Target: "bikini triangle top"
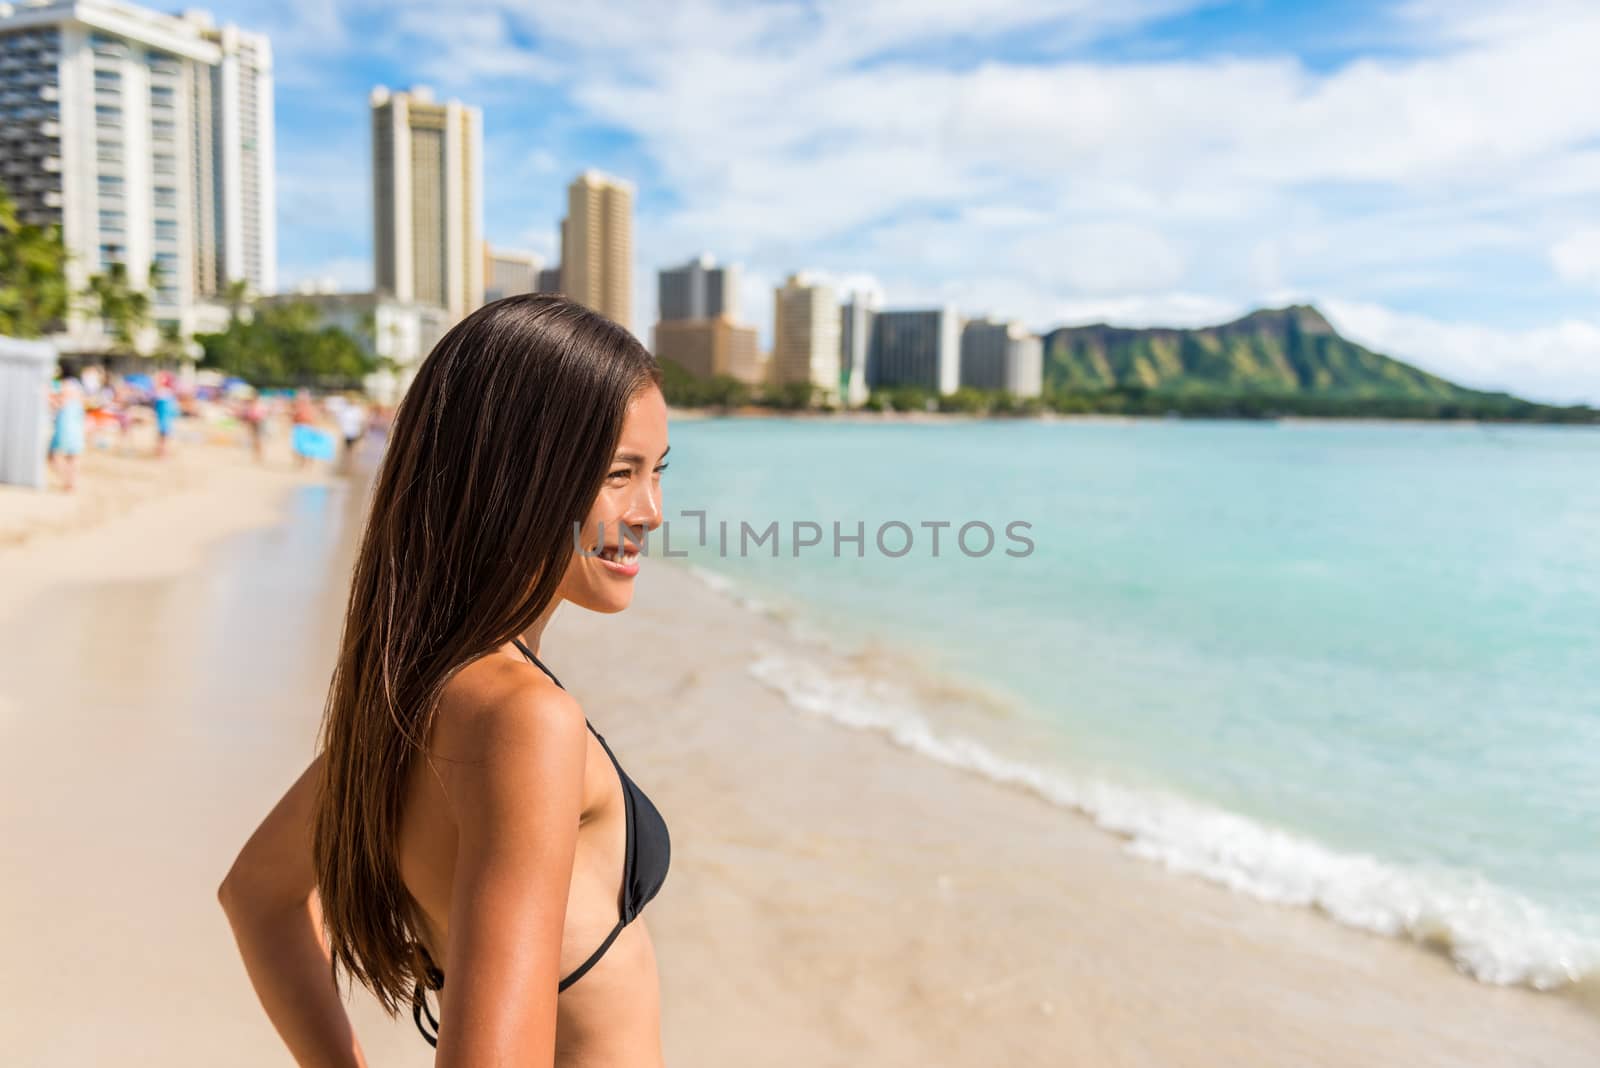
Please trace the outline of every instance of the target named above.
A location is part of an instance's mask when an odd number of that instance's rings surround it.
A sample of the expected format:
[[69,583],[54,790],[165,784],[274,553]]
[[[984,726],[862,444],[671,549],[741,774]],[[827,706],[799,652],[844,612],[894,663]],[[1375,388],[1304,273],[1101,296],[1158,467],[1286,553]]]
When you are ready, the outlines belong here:
[[[657,893],[664,882],[670,859],[670,840],[665,822],[652,802],[624,771],[605,739],[586,719],[586,723],[611,760],[621,785],[626,826],[624,864],[617,923],[597,949],[580,965],[559,983],[558,993],[575,983],[597,963],[626,925],[634,919]],[[417,948],[424,962],[424,981],[417,984],[413,994],[413,1016],[420,1032],[430,1045],[437,1046],[438,1021],[427,1005],[425,989],[442,990],[444,975],[418,943]],[[515,638],[516,646],[530,662],[537,666],[557,685],[565,689],[556,677],[520,639]],[[424,1024],[424,1016],[433,1030],[432,1035]]]

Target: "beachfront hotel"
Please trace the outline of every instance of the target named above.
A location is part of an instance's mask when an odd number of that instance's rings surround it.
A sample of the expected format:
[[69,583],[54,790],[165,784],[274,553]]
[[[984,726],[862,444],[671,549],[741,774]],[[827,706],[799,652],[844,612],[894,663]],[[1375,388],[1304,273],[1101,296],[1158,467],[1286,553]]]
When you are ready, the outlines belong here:
[[652,348],[658,358],[674,362],[700,379],[724,374],[750,386],[763,385],[767,365],[760,353],[756,328],[737,322],[738,268],[731,266],[718,267],[711,254],[704,254],[681,266],[658,270],[658,296],[659,320],[654,329]]
[[825,283],[808,279],[802,274],[793,274],[774,293],[773,352],[771,370],[772,384],[779,386],[796,383],[809,383],[820,391],[822,403],[837,404],[840,399],[840,310],[833,288]]
[[1042,339],[1030,332],[1021,322],[975,319],[967,322],[961,331],[959,385],[987,390],[1003,390],[1018,398],[1037,397],[1042,394]]
[[946,306],[927,310],[886,310],[876,314],[867,363],[868,387],[916,386],[943,395],[954,393],[960,384],[960,354],[961,322],[954,307]]
[[726,374],[748,385],[761,385],[764,370],[760,356],[756,328],[738,323],[725,315],[711,318],[663,320],[655,325],[653,350],[658,359],[674,362],[700,379]]
[[508,296],[538,292],[539,280],[543,259],[531,252],[492,248],[485,243],[484,290],[484,302],[488,303]]
[[484,284],[481,111],[455,100],[439,103],[425,86],[394,92],[380,85],[371,94],[374,214],[374,277],[378,290],[403,303],[424,303],[444,308],[453,323],[483,304]]
[[[114,262],[125,265],[132,285],[143,286],[153,264],[160,269],[161,284],[152,295],[152,319],[187,333],[213,325],[218,299],[232,282],[243,282],[259,294],[277,288],[272,53],[268,38],[230,25],[217,26],[205,11],[172,16],[113,0],[0,3],[0,177],[26,223],[59,224],[69,254],[68,283],[76,291]],[[99,322],[76,319],[68,325],[72,343],[91,349],[102,339]]]
[[632,325],[633,275],[632,209],[635,191],[632,184],[589,169],[577,177],[568,188],[568,213],[561,225],[561,293],[631,329]]
[[739,269],[734,265],[718,266],[714,258],[707,252],[679,267],[663,269],[658,272],[658,319],[664,321],[710,319],[722,316],[738,320],[738,299]]

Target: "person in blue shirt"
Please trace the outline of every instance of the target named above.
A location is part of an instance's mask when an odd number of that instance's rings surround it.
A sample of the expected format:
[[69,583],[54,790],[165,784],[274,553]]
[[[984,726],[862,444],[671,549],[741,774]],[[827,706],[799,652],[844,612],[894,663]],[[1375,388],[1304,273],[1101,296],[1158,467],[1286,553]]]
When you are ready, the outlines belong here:
[[167,455],[169,444],[179,413],[178,401],[170,387],[161,387],[157,392],[153,402],[153,407],[157,425],[158,439],[157,455],[163,457]]

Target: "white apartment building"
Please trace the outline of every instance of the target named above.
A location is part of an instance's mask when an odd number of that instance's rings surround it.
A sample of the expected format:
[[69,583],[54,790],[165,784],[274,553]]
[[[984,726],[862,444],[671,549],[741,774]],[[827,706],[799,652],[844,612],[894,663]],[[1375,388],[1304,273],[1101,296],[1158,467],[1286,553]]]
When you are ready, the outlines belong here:
[[840,341],[841,311],[832,287],[796,273],[775,289],[773,351],[771,370],[773,383],[777,385],[805,382],[819,389],[824,403],[837,404],[841,397],[840,364]]
[[[134,286],[144,286],[154,265],[160,272],[160,285],[152,294],[152,319],[176,325],[187,334],[210,313],[205,303],[221,296],[230,282],[244,281],[257,293],[271,293],[277,285],[272,56],[268,39],[230,25],[218,27],[204,11],[171,16],[114,0],[27,0],[0,4],[0,177],[27,222],[60,225],[70,258],[69,282],[76,291],[114,262],[123,263]],[[93,344],[99,323],[74,321],[69,327],[74,339]]]

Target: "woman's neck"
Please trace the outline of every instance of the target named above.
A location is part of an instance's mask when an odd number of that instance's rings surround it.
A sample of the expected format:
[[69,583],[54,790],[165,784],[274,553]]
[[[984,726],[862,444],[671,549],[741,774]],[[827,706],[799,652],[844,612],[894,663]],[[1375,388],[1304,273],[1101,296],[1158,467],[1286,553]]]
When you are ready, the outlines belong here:
[[551,603],[532,624],[519,635],[521,639],[535,655],[539,655],[542,636],[545,629],[561,602],[559,595]]

